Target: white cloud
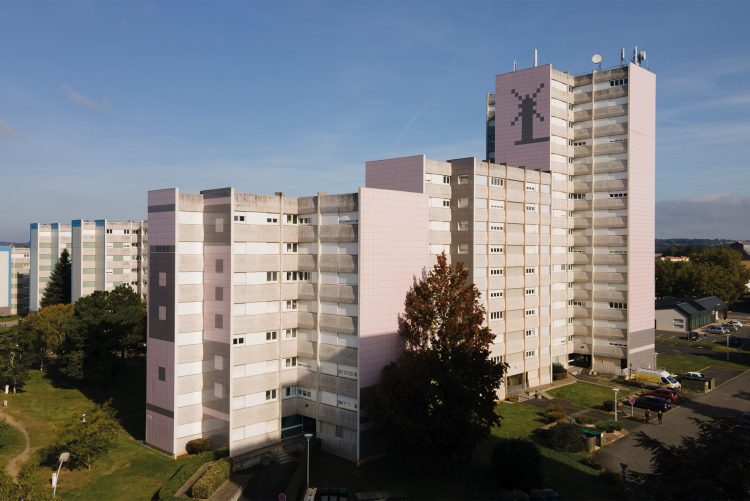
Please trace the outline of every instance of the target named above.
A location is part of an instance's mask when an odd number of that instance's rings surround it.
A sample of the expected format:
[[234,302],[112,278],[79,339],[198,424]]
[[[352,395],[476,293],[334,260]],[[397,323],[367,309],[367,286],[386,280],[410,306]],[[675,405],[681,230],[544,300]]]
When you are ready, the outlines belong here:
[[0,120],[0,135],[10,139],[14,141],[23,142],[27,139],[24,136],[12,128],[7,122]]
[[66,84],[61,84],[60,89],[67,98],[72,102],[89,109],[95,110],[106,111],[110,109],[110,104],[108,100],[104,99],[97,101],[91,99]]
[[750,224],[748,217],[750,213],[750,195],[724,194],[708,193],[681,200],[660,201],[656,203],[656,232],[657,238],[713,238],[736,239],[750,239]]

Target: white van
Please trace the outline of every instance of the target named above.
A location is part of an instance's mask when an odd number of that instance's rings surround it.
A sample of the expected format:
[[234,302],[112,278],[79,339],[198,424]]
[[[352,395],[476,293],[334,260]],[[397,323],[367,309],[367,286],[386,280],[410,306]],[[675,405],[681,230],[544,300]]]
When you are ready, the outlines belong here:
[[681,388],[681,384],[668,372],[663,370],[645,369],[635,369],[635,380],[643,386],[653,388],[664,388],[677,389]]

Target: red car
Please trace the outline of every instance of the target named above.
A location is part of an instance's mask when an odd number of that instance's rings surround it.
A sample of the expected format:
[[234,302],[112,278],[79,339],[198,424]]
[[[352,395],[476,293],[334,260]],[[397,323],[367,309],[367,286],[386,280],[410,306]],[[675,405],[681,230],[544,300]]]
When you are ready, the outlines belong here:
[[660,397],[672,401],[677,401],[679,397],[675,391],[665,388],[660,389],[656,389],[648,392],[643,395],[646,395]]

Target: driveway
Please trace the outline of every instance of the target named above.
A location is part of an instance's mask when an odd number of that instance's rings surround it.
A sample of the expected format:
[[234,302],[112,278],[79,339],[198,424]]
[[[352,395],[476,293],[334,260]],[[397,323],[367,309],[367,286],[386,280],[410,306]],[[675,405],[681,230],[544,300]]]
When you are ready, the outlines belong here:
[[652,424],[641,424],[626,437],[597,451],[595,457],[598,463],[607,470],[620,472],[620,463],[625,463],[630,471],[649,472],[651,454],[636,444],[635,435],[638,431],[643,431],[650,436],[669,444],[680,444],[682,436],[694,436],[697,432],[697,427],[691,418],[708,419],[714,417],[734,416],[741,412],[750,412],[750,371],[745,373],[727,382],[716,389],[666,413],[663,426]]

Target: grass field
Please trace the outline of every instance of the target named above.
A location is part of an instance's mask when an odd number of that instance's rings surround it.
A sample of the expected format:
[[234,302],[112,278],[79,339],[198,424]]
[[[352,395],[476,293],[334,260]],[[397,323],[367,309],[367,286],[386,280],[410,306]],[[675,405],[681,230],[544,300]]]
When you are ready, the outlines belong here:
[[657,360],[657,364],[659,368],[663,368],[671,373],[680,374],[689,371],[695,371],[703,369],[710,366],[714,367],[727,368],[746,370],[750,369],[750,356],[745,355],[746,362],[742,362],[731,360],[734,354],[730,352],[730,361],[726,361],[726,352],[712,351],[705,355],[685,354],[659,354]]
[[[497,499],[498,490],[489,468],[491,454],[497,438],[506,437],[532,438],[535,431],[547,423],[538,409],[530,405],[503,403],[497,407],[497,411],[503,418],[501,426],[493,428],[490,438],[478,445],[469,464],[445,474],[424,471],[387,460],[383,460],[357,468],[352,463],[328,454],[320,453],[311,464],[311,483],[320,487],[347,487],[351,492],[404,490],[413,499]],[[561,453],[539,445],[543,460],[542,467],[546,486],[555,489],[562,499],[617,499],[621,497],[620,488],[607,483],[598,476],[598,471],[581,464],[580,460],[587,456],[583,452],[575,454]]]
[[563,399],[580,406],[592,408],[600,408],[605,400],[613,400],[614,394],[611,388],[582,382],[579,382],[561,387],[548,391],[549,394],[557,398]]
[[[80,500],[101,499],[149,499],[173,473],[181,463],[138,443],[135,438],[142,438],[145,385],[141,385],[137,372],[143,372],[142,368],[135,365],[122,372],[120,381],[116,381],[110,389],[83,392],[75,388],[54,387],[53,380],[38,371],[32,371],[23,392],[10,396],[7,412],[23,423],[29,433],[31,445],[34,449],[52,444],[54,437],[53,424],[63,422],[72,415],[78,415],[95,401],[99,402],[104,394],[113,394],[113,405],[120,411],[118,416],[125,426],[119,430],[115,446],[108,455],[95,462],[91,470],[62,470],[57,491],[66,499]],[[43,466],[39,469],[39,481],[48,485],[52,470]]]
[[10,459],[21,453],[25,446],[25,441],[22,433],[13,427],[7,425],[5,426],[0,426],[0,468],[4,468],[8,463]]

